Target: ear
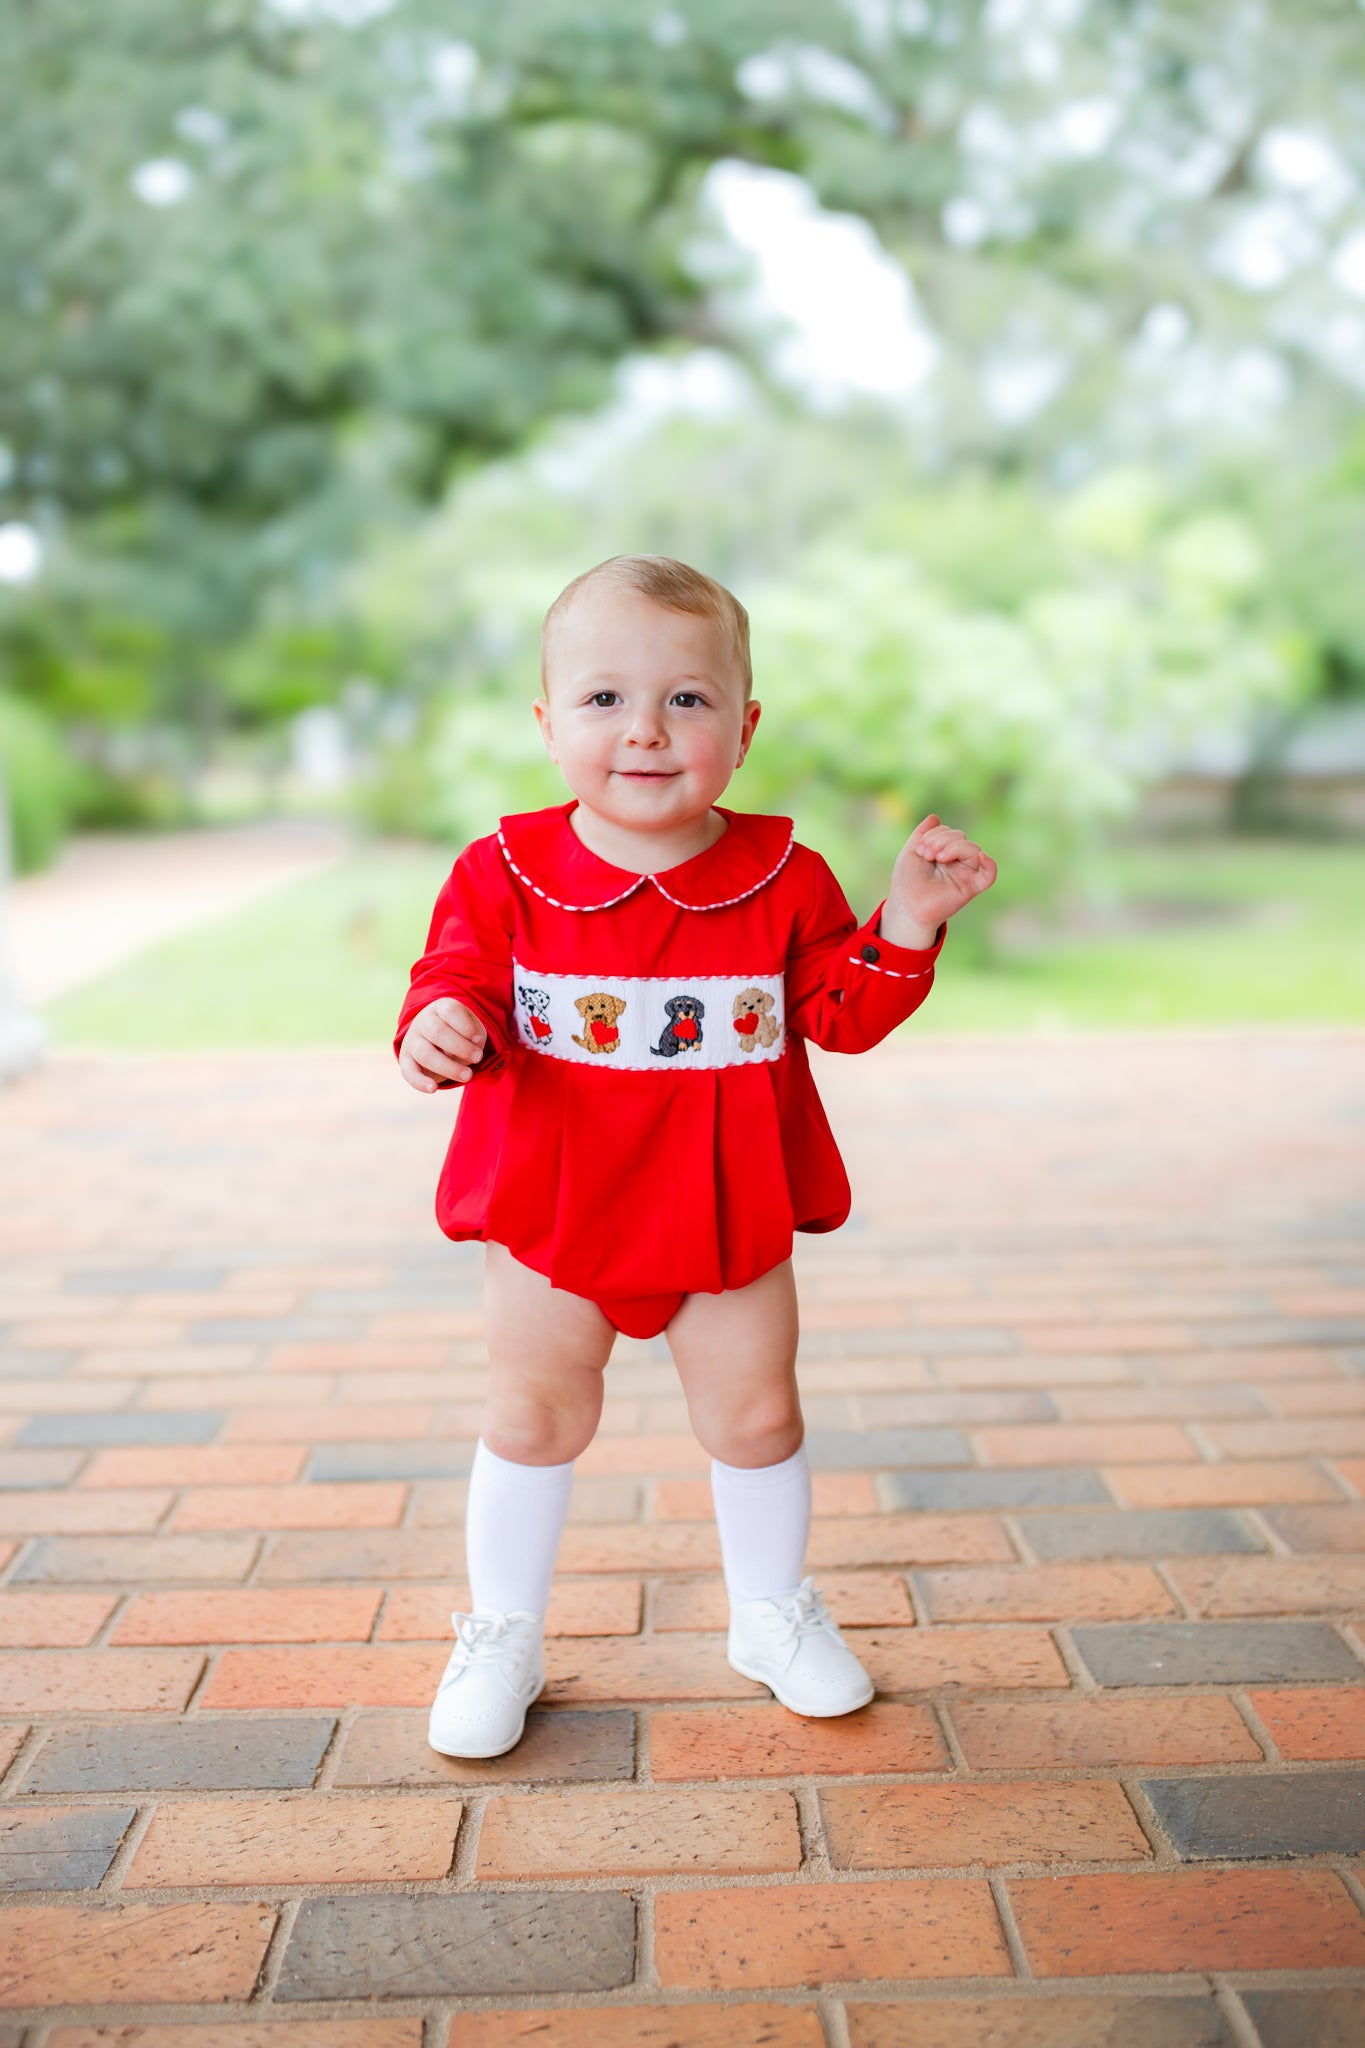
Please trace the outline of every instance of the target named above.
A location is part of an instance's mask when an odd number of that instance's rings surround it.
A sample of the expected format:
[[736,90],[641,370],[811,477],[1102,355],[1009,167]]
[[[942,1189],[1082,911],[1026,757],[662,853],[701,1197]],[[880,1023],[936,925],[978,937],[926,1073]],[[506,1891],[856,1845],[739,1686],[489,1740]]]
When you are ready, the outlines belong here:
[[552,729],[550,708],[547,700],[543,697],[535,699],[532,707],[542,739],[551,760],[557,762],[558,758]]
[[739,748],[735,765],[737,768],[742,765],[749,749],[762,709],[761,705],[757,700],[751,699],[745,705],[742,724]]
[[613,1021],[623,1013],[627,1006],[624,1000],[613,997],[608,998],[611,1005],[611,1015]]
[[581,997],[575,1000],[575,1006],[581,1017],[586,1017],[590,999],[586,997]]

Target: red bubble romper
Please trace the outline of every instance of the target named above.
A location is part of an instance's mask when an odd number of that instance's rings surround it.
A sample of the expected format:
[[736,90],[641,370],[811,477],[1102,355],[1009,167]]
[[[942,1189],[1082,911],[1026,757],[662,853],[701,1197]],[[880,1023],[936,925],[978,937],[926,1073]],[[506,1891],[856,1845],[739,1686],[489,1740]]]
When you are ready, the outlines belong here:
[[926,999],[944,931],[929,950],[899,948],[876,934],[881,907],[860,927],[826,861],[795,841],[790,819],[718,809],[727,829],[711,848],[665,871],[644,876],[616,867],[585,847],[568,822],[575,802],[502,819],[499,831],[468,846],[443,887],[398,1021],[395,1052],[416,1014],[437,998],[456,997],[484,1022],[488,1046],[463,1094],[437,1191],[436,1216],[447,1237],[496,1241],[559,1288],[595,1301],[619,1330],[642,1338],[663,1330],[686,1294],[741,1288],[790,1257],[794,1230],[828,1232],[849,1216],[850,1185],[810,1073],[805,1041],[848,1054],[871,1048]]

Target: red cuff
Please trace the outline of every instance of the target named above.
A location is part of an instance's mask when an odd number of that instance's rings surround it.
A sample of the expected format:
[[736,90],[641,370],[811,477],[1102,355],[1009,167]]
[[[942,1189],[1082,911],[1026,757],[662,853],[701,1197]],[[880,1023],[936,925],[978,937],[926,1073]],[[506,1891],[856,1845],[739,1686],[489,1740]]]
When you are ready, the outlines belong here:
[[897,946],[880,934],[877,927],[885,905],[884,901],[848,941],[847,956],[854,965],[862,965],[874,972],[909,980],[922,979],[931,974],[946,937],[946,922],[939,926],[932,947],[922,949]]

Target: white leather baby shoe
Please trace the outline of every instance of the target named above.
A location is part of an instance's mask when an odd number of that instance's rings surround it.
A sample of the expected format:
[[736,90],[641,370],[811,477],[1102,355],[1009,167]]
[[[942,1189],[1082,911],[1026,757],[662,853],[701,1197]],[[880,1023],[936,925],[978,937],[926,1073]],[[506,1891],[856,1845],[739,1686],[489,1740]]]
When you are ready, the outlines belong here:
[[501,1754],[514,1746],[523,1733],[527,1710],[544,1686],[544,1617],[527,1611],[474,1615],[456,1612],[451,1615],[457,1638],[431,1708],[428,1737],[430,1746],[443,1754],[465,1758],[485,1758]]
[[794,1592],[732,1604],[727,1647],[728,1662],[738,1673],[769,1685],[779,1702],[798,1714],[817,1717],[841,1715],[855,1710],[873,1700],[875,1689],[865,1670],[845,1643],[812,1578],[807,1575]]

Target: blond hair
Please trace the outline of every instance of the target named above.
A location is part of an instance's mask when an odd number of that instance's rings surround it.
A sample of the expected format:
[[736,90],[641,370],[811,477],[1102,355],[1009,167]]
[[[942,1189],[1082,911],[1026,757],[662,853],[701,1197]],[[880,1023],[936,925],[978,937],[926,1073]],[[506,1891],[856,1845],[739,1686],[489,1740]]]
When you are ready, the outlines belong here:
[[546,689],[548,647],[553,624],[585,586],[600,579],[637,592],[662,608],[709,618],[725,633],[744,679],[746,700],[752,693],[752,671],[749,640],[749,618],[746,609],[728,589],[713,578],[673,558],[660,555],[635,554],[614,556],[577,576],[558,595],[545,614],[541,638],[541,691]]

